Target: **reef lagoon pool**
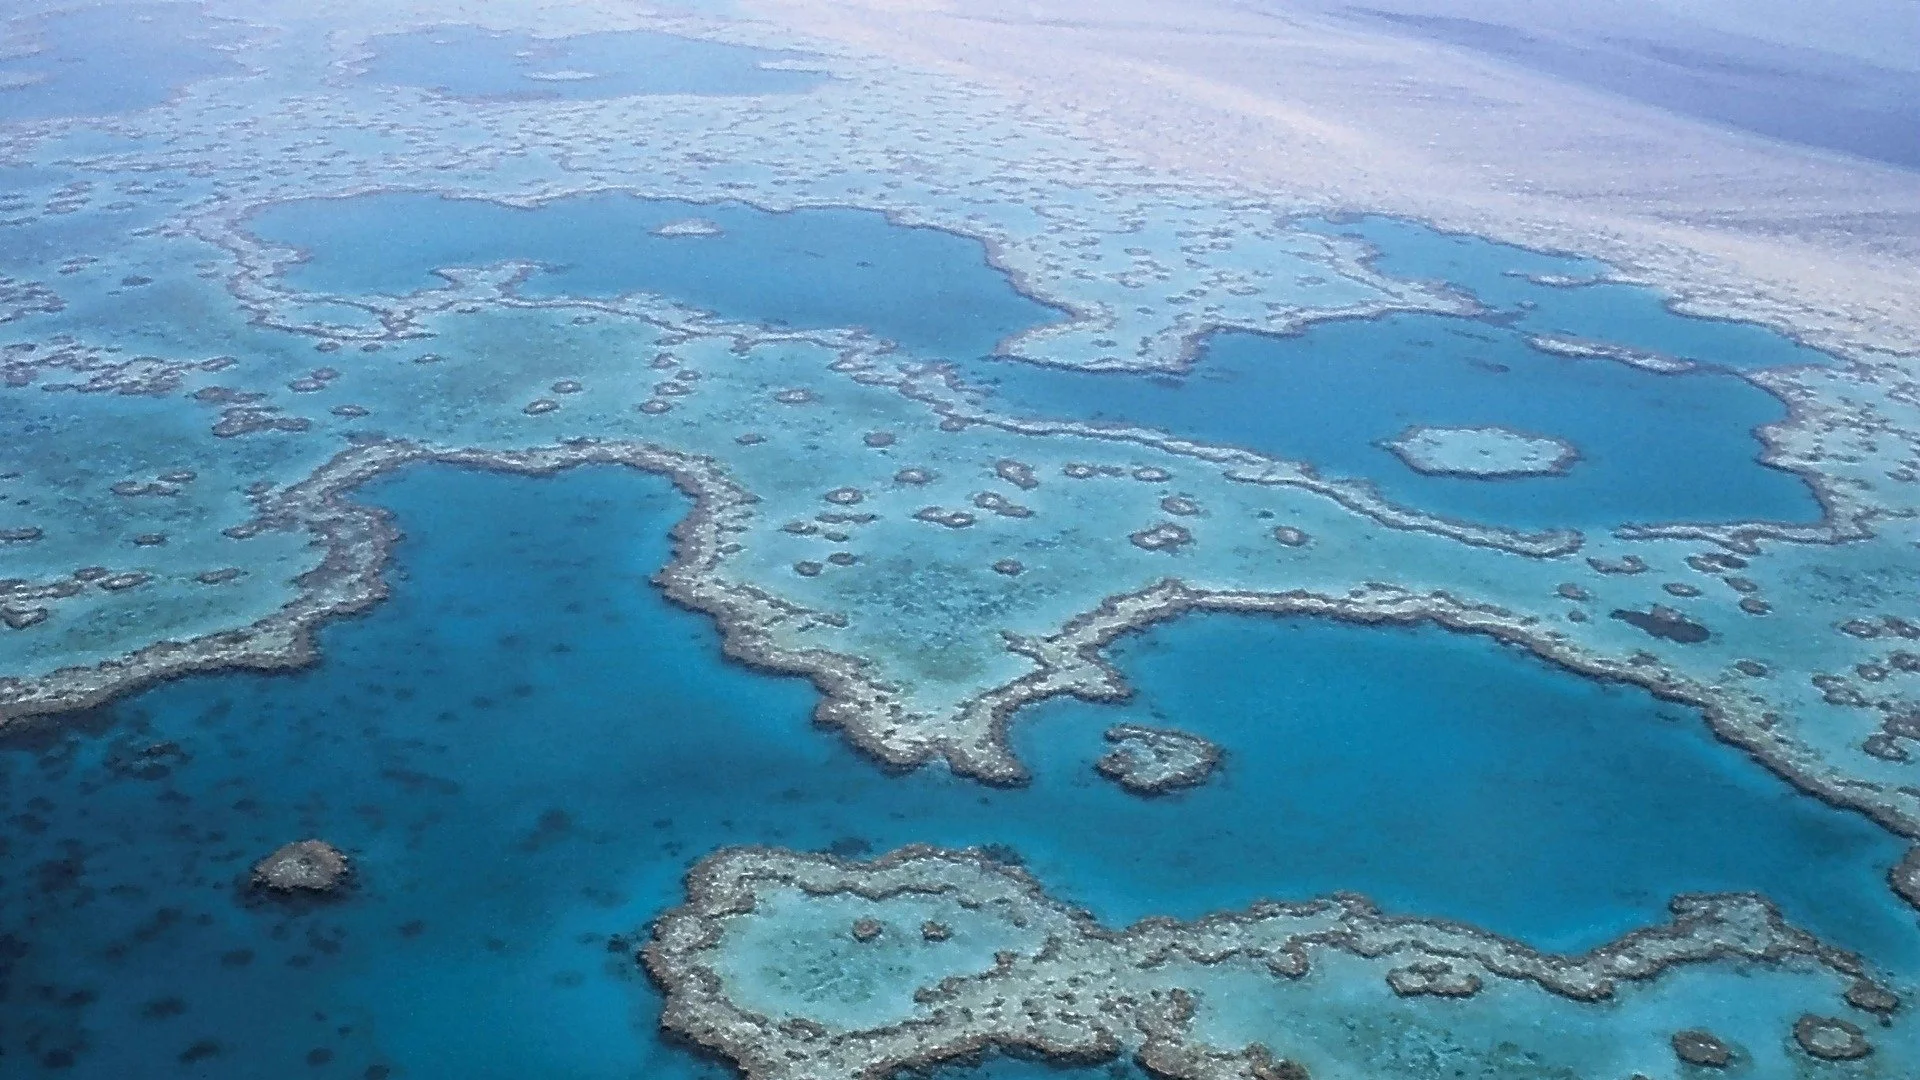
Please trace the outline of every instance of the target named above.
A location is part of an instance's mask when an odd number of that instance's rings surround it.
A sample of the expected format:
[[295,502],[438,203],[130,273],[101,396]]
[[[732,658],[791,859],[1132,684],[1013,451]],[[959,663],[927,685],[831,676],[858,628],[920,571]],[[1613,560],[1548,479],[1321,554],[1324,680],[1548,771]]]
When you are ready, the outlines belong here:
[[285,281],[293,288],[334,295],[399,294],[443,284],[433,270],[526,260],[542,268],[520,287],[525,296],[609,298],[636,292],[654,293],[734,320],[802,330],[859,327],[930,357],[986,355],[1008,334],[1058,318],[1060,312],[1022,296],[987,260],[981,242],[938,229],[899,226],[877,211],[813,208],[778,214],[740,203],[695,203],[610,192],[561,198],[522,209],[487,200],[445,198],[427,193],[394,192],[337,199],[303,200],[266,206],[248,222],[256,236],[303,251],[306,259],[288,270]]

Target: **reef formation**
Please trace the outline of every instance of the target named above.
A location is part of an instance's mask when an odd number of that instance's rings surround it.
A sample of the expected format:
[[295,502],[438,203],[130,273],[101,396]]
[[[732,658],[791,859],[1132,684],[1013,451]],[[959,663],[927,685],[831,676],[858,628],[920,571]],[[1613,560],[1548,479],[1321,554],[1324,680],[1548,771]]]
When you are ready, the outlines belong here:
[[1095,767],[1101,774],[1134,794],[1156,795],[1204,783],[1220,763],[1221,751],[1216,745],[1201,737],[1182,731],[1135,724],[1119,724],[1107,729],[1103,737],[1112,748],[1095,762]]
[[[1389,1051],[1347,1025],[1317,1024],[1303,999],[1323,992],[1316,972],[1336,967],[1347,981],[1373,974],[1383,1010],[1418,1014],[1420,1000],[1439,997],[1488,1011],[1495,1027],[1543,1063],[1556,1059],[1551,1030],[1526,1029],[1578,1004],[1633,999],[1630,989],[1700,967],[1744,968],[1782,975],[1806,992],[1794,1001],[1823,1001],[1872,1023],[1880,1016],[1867,1002],[1891,1009],[1855,958],[1789,926],[1762,898],[1749,895],[1676,897],[1672,920],[1576,956],[1554,956],[1456,924],[1385,916],[1359,895],[1293,904],[1269,903],[1188,923],[1156,917],[1119,931],[1100,927],[1089,914],[1049,898],[1030,875],[975,852],[911,846],[865,864],[766,848],[727,849],[704,859],[687,877],[687,903],[660,917],[640,958],[668,995],[662,1025],[734,1063],[753,1079],[837,1080],[934,1065],[991,1050],[1035,1052],[1062,1063],[1095,1063],[1129,1055],[1153,1075],[1188,1080],[1346,1075],[1381,1063]],[[1779,1020],[1778,1041],[1795,1040],[1809,1058],[1865,1057],[1867,1037],[1853,1021],[1804,1013]],[[1672,1052],[1695,1064],[1726,1063],[1733,1051],[1707,1032],[1672,1032]],[[1596,1015],[1623,1044],[1649,1038],[1623,1005]],[[1263,1041],[1234,1036],[1237,1009],[1272,1010]]]
[[1579,450],[1563,440],[1490,426],[1468,428],[1418,426],[1410,427],[1384,445],[1412,469],[1422,474],[1490,479],[1512,477],[1565,475],[1579,457]]

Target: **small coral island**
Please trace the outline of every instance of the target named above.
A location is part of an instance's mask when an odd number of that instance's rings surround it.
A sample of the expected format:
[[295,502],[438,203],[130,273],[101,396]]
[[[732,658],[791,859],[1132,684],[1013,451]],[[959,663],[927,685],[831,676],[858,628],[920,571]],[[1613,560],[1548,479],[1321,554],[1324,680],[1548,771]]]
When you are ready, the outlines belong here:
[[343,853],[325,841],[313,839],[283,845],[254,865],[248,882],[255,892],[269,895],[318,897],[336,895],[346,888],[350,875],[350,863]]
[[[1265,903],[1188,922],[1152,917],[1120,931],[1101,926],[1091,913],[1049,897],[1031,875],[977,851],[911,846],[869,862],[763,847],[725,848],[689,872],[686,903],[661,917],[639,958],[667,994],[662,1026],[735,1063],[750,1080],[858,1080],[1009,1049],[1080,1065],[1129,1057],[1163,1080],[1303,1080],[1322,1075],[1381,1075],[1378,1040],[1345,1021],[1355,1010],[1417,1018],[1439,998],[1514,1033],[1514,1053],[1554,1058],[1553,1032],[1565,1024],[1597,1025],[1642,1058],[1713,1068],[1760,1054],[1794,1054],[1801,1067],[1873,1054],[1867,1031],[1901,1006],[1898,998],[1870,978],[1859,960],[1789,925],[1757,894],[1684,895],[1671,902],[1671,919],[1576,956],[1555,955],[1453,922],[1389,916],[1353,893],[1300,903]],[[1736,967],[1770,986],[1766,1046],[1729,1041],[1717,1032],[1669,1027],[1658,1003],[1628,987],[1698,964]],[[1329,1019],[1326,1001],[1348,1003]]]
[[1495,426],[1465,427],[1435,427],[1415,425],[1382,444],[1410,468],[1425,475],[1491,479],[1532,476],[1564,476],[1580,456],[1576,447],[1562,440]]
[[715,237],[723,235],[724,230],[718,223],[702,218],[685,218],[665,223],[653,230],[653,235],[664,238],[696,238]]
[[1217,746],[1205,739],[1183,731],[1132,724],[1119,724],[1107,729],[1103,737],[1113,747],[1095,763],[1097,771],[1133,794],[1156,795],[1205,783],[1219,763],[1221,754]]

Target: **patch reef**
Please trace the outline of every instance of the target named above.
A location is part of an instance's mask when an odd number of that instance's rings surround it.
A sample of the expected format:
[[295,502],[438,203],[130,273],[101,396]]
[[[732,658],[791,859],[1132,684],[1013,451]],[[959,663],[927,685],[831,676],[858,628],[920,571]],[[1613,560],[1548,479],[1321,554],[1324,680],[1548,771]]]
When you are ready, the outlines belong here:
[[[1556,956],[1454,923],[1385,916],[1362,896],[1343,894],[1304,903],[1269,903],[1189,922],[1154,917],[1119,932],[1101,927],[1086,913],[1049,898],[1032,876],[976,852],[913,846],[863,864],[763,847],[726,849],[703,860],[688,874],[686,903],[661,917],[640,958],[668,996],[662,1026],[737,1064],[753,1080],[852,1080],[964,1058],[989,1050],[1026,1050],[1062,1063],[1097,1063],[1129,1054],[1153,1075],[1177,1080],[1305,1080],[1309,1071],[1282,1046],[1209,1041],[1210,995],[1251,978],[1289,984],[1339,957],[1357,958],[1402,1001],[1429,996],[1472,998],[1497,983],[1583,1004],[1613,999],[1626,983],[1656,980],[1676,968],[1720,964],[1788,965],[1832,983],[1836,1009],[1851,987],[1878,993],[1856,959],[1788,925],[1763,898],[1742,894],[1683,896],[1672,901],[1672,919],[1577,956]],[[1865,1037],[1851,1021],[1808,1016],[1779,1038],[1797,1038],[1812,1056],[1864,1055]],[[768,956],[757,942],[818,940],[824,934],[842,941],[825,971],[818,956]],[[897,936],[915,960],[861,952]],[[861,1020],[836,1015],[850,997],[864,1002]],[[939,934],[925,934],[930,909],[944,912]],[[816,995],[823,977],[839,990]]]

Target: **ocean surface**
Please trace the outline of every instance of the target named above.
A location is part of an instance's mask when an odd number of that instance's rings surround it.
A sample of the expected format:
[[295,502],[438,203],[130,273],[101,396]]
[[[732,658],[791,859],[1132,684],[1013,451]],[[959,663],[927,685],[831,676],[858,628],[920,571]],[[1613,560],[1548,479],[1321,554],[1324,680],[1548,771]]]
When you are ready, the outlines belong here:
[[[1118,925],[1150,913],[1185,915],[1344,888],[1369,892],[1390,911],[1467,919],[1548,948],[1582,948],[1661,916],[1674,891],[1762,888],[1811,928],[1894,961],[1907,957],[1911,926],[1874,869],[1898,857],[1897,844],[1870,823],[1805,798],[1708,737],[1697,716],[1553,669],[1483,638],[1297,620],[1197,617],[1122,642],[1116,658],[1141,689],[1128,707],[1043,704],[1017,719],[1014,745],[1036,768],[1030,787],[993,791],[933,768],[891,777],[808,721],[814,695],[804,681],[755,673],[723,660],[712,620],[670,605],[646,581],[669,557],[667,530],[688,506],[664,479],[608,466],[524,479],[433,466],[375,482],[362,495],[396,512],[402,530],[389,602],[321,631],[322,662],[294,675],[227,674],[166,684],[68,724],[9,739],[0,753],[0,812],[9,823],[0,878],[0,965],[8,1004],[0,1037],[6,1076],[718,1077],[725,1071],[656,1038],[658,999],[629,957],[635,933],[678,897],[684,868],[717,845],[758,842],[863,856],[909,842],[1000,845],[1063,895]],[[1102,728],[1123,718],[1177,724],[1219,740],[1229,756],[1213,784],[1185,795],[1141,801],[1093,774]],[[239,885],[253,861],[280,844],[316,835],[353,856],[358,885],[340,902],[292,907],[248,898]]]

